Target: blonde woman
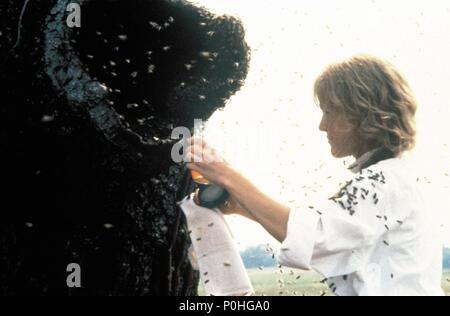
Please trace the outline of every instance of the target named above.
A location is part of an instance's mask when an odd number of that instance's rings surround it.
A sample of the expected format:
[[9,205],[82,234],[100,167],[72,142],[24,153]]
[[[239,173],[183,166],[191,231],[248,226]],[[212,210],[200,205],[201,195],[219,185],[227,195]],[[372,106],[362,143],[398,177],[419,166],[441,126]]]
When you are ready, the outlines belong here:
[[[244,215],[258,222],[272,235],[282,243],[279,260],[281,264],[295,268],[316,270],[326,278],[329,288],[337,295],[444,295],[440,286],[442,270],[442,245],[436,236],[433,221],[416,185],[416,180],[403,157],[403,153],[413,148],[415,143],[415,124],[416,102],[406,81],[393,66],[382,60],[368,56],[356,56],[347,60],[329,66],[316,81],[314,90],[315,98],[323,113],[319,129],[327,134],[332,155],[337,158],[353,156],[357,159],[350,169],[355,175],[335,196],[317,203],[313,209],[291,209],[273,200],[261,192],[250,182],[225,162],[204,162],[187,164],[189,169],[197,171],[210,181],[227,189],[230,194],[229,204],[222,208],[224,212]],[[198,141],[193,138],[188,156],[192,159],[195,152],[214,152],[207,144],[198,145]],[[212,161],[213,156],[203,161]]]

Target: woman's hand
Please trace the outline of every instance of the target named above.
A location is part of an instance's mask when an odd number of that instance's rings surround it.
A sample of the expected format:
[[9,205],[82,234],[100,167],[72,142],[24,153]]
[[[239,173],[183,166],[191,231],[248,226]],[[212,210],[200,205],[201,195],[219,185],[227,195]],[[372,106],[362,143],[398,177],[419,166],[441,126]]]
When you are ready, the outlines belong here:
[[[186,158],[191,162],[187,164],[188,169],[196,171],[209,181],[227,190],[230,195],[241,205],[246,212],[244,216],[255,219],[260,224],[274,237],[281,242],[286,238],[287,230],[287,225],[290,211],[289,207],[283,205],[275,201],[263,193],[246,178],[232,168],[210,147],[201,139],[192,137],[189,148],[188,146]],[[230,208],[224,207],[225,213]],[[233,213],[238,213],[234,210]]]
[[188,161],[187,168],[193,171],[197,171],[199,173],[210,182],[226,189],[230,183],[238,178],[239,174],[211,147],[201,138],[194,137],[189,140],[189,145],[185,152],[187,152],[185,161]]
[[[231,196],[222,204],[222,205],[218,207],[221,212],[225,215],[239,215],[255,221],[256,221],[256,218],[246,210],[245,209],[242,205],[240,205],[238,201]],[[195,203],[195,204],[200,205],[200,202],[198,198],[199,189],[197,189],[193,195],[193,199]]]
[[[187,149],[186,161],[187,160],[192,162],[187,164],[188,169],[199,172],[206,180],[223,188],[227,189],[233,181],[239,181],[240,174],[231,167],[223,158],[219,156],[213,148],[208,145],[205,141],[200,138],[193,138],[189,141],[190,145]],[[234,197],[230,195],[226,202],[219,207],[223,214],[229,215],[234,214],[243,216],[253,220],[256,220]],[[198,190],[194,197],[194,202],[198,203]]]
[[221,206],[219,208],[223,214],[228,215],[240,215],[249,219],[256,221],[256,218],[250,213],[232,196],[230,196],[225,203]]

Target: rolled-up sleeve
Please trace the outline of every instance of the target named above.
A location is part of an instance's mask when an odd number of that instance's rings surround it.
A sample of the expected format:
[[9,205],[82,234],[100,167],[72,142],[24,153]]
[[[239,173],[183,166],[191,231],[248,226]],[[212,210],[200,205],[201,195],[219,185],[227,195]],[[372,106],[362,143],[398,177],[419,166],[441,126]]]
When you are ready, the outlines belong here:
[[365,253],[375,241],[379,241],[385,231],[384,224],[380,220],[385,214],[387,207],[385,195],[384,184],[374,180],[369,175],[367,179],[360,175],[360,183],[348,185],[340,196],[333,200],[327,200],[313,207],[304,209],[300,208],[291,210],[287,230],[287,235],[281,246],[279,257],[280,264],[290,267],[308,270],[312,268],[326,277],[331,277],[350,274],[358,270],[363,263]]
[[316,213],[300,209],[292,209],[289,216],[287,235],[286,239],[282,243],[279,259],[280,263],[286,266],[303,269],[311,270],[311,259],[313,254],[317,236],[319,233],[318,227],[319,227],[320,216]]

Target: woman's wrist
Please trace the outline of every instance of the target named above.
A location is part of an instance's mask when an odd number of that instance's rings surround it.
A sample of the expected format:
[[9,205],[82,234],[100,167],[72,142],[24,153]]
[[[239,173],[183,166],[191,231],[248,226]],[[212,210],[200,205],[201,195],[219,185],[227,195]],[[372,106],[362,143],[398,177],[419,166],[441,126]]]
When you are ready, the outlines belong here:
[[227,168],[222,180],[224,188],[225,189],[230,193],[235,192],[238,188],[238,186],[242,184],[243,177],[238,172],[231,168]]

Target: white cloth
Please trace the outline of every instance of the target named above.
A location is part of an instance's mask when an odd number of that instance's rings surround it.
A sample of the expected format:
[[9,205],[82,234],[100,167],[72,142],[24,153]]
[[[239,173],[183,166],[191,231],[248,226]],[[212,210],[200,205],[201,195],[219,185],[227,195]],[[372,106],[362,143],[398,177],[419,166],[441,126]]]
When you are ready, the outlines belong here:
[[292,209],[290,213],[287,236],[282,244],[279,259],[282,265],[303,269],[313,269],[322,274],[331,290],[338,295],[444,295],[441,287],[442,265],[442,244],[432,212],[427,206],[422,197],[412,170],[408,166],[408,162],[402,158],[395,158],[382,161],[362,170],[357,167],[370,158],[369,154],[363,156],[352,167],[352,171],[357,173],[349,184],[334,198],[315,205],[313,209]]
[[194,252],[189,254],[193,267],[197,267],[200,272],[201,280],[207,295],[222,296],[243,296],[255,294],[253,289],[235,241],[222,213],[217,209],[212,210],[201,207],[195,204],[193,200],[186,198],[179,204],[186,217]]

